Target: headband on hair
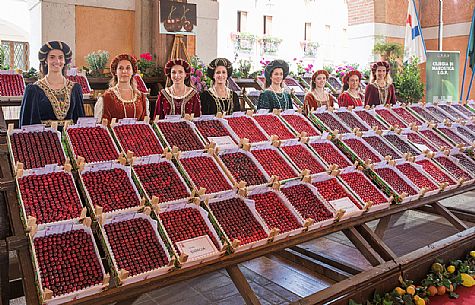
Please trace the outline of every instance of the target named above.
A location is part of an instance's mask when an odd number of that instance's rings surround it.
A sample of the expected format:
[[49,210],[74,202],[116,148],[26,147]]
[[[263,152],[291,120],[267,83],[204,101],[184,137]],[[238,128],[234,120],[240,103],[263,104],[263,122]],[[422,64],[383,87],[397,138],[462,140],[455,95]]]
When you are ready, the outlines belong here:
[[165,75],[167,75],[169,78],[171,75],[171,70],[173,66],[178,65],[182,66],[184,69],[187,76],[188,77],[191,71],[191,68],[188,62],[182,59],[178,58],[177,59],[173,59],[167,62],[164,69]]
[[348,72],[347,72],[343,78],[343,82],[344,84],[348,84],[349,80],[350,77],[354,75],[358,76],[358,77],[361,82],[362,77],[361,73],[357,70],[353,70]]
[[318,70],[313,74],[311,78],[312,82],[315,82],[315,80],[318,75],[323,74],[325,75],[328,80],[329,76],[329,75],[328,71],[321,69],[323,70]]
[[117,68],[120,61],[125,60],[129,61],[131,64],[133,69],[133,73],[136,74],[138,69],[137,64],[137,60],[135,57],[135,56],[127,54],[119,54],[113,59],[110,65],[110,70],[113,75],[116,75]]
[[60,50],[63,52],[65,60],[65,65],[69,64],[71,62],[72,58],[72,52],[70,48],[65,42],[59,41],[49,41],[41,47],[39,51],[38,56],[40,63],[44,65],[46,61],[48,54],[51,50]]
[[389,72],[390,68],[390,64],[386,61],[379,61],[374,63],[373,63],[371,67],[372,72],[376,72],[376,71],[379,66],[385,67],[387,72]]
[[212,79],[214,75],[215,71],[218,66],[222,66],[226,68],[228,76],[229,78],[232,74],[233,70],[232,64],[228,59],[224,58],[214,58],[210,63],[207,68],[207,76]]

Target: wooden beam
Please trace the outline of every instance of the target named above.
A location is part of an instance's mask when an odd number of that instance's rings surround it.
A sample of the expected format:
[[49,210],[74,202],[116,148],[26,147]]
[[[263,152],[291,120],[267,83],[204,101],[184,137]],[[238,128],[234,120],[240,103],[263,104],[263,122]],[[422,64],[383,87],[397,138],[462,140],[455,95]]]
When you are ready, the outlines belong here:
[[372,249],[370,245],[353,226],[349,228],[345,229],[344,228],[343,232],[347,237],[355,246],[368,261],[372,266],[377,266],[385,262],[374,249]]
[[237,265],[232,265],[225,268],[241,295],[244,299],[247,305],[259,305],[261,304],[254,292],[249,285],[249,284]]
[[391,215],[390,215],[380,219],[375,230],[375,234],[381,238],[381,240],[384,236],[385,232],[389,226],[389,224],[391,219]]
[[9,253],[7,247],[6,240],[0,240],[0,305],[5,304],[9,304]]
[[385,244],[383,240],[370,229],[366,224],[363,224],[355,227],[360,234],[365,238],[373,249],[386,261],[395,260],[397,257],[393,251]]
[[463,231],[469,228],[464,222],[459,219],[451,212],[439,202],[433,202],[435,203],[431,203],[431,205],[439,215],[443,217],[449,221],[454,227],[460,231]]
[[117,302],[113,305],[132,305],[138,298],[138,296],[134,297],[133,297],[127,300]]

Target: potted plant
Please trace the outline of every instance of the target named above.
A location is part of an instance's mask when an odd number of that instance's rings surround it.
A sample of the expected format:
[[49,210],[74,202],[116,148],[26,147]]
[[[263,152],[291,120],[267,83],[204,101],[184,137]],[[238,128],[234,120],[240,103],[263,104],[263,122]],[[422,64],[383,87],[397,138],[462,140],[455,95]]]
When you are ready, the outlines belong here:
[[231,75],[235,78],[249,78],[249,75],[251,67],[251,61],[250,61],[246,59],[240,59],[238,62],[238,68],[233,70],[233,75]]
[[94,51],[85,56],[85,58],[88,64],[88,74],[95,77],[99,77],[107,75],[106,66],[110,56],[108,51],[100,50],[97,51]]
[[138,67],[138,69],[143,76],[144,78],[148,78],[159,77],[162,73],[163,72],[161,68],[157,67],[155,60],[154,62],[155,55],[152,56],[149,52],[141,54],[140,55],[139,59],[137,63]]
[[373,50],[374,53],[380,55],[382,61],[383,60],[390,61],[390,60],[394,60],[401,57],[403,54],[403,50],[402,45],[398,43],[381,41],[375,44]]
[[309,41],[302,41],[301,44],[303,51],[305,57],[316,57],[317,53],[317,48],[318,50],[319,45],[317,42]]
[[265,36],[260,39],[260,41],[262,48],[262,53],[265,54],[272,55],[276,54],[280,45],[282,41],[282,39],[277,37],[269,36]]
[[420,71],[418,67],[417,58],[414,58],[412,63],[408,63],[404,64],[402,70],[395,75],[394,79],[394,83],[398,100],[408,103],[414,103],[418,102],[423,98],[424,94],[424,85],[421,79]]
[[230,36],[233,41],[237,52],[251,52],[254,47],[254,42],[255,44],[256,37],[254,34],[245,32],[237,32],[239,33],[234,33]]

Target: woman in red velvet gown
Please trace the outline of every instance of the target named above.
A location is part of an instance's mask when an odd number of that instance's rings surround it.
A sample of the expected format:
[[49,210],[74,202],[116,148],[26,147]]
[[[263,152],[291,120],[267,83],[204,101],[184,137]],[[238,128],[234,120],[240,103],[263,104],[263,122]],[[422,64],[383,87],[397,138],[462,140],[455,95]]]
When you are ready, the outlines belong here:
[[155,115],[162,119],[167,115],[179,115],[192,114],[196,117],[201,116],[201,108],[199,94],[195,89],[187,85],[189,82],[191,68],[187,61],[180,59],[169,60],[165,67],[164,71],[168,78],[172,80],[172,85],[166,88],[161,90],[157,100],[155,111]]
[[113,76],[110,82],[110,88],[105,91],[103,95],[99,97],[95,105],[94,114],[98,121],[106,118],[110,124],[112,118],[120,119],[125,118],[135,118],[142,121],[149,113],[149,103],[144,93],[138,90],[136,82],[132,75],[137,74],[137,60],[133,55],[125,54],[119,54],[111,61],[110,69]]
[[343,79],[344,87],[343,85],[343,90],[338,99],[338,103],[340,107],[359,106],[363,106],[364,97],[360,90],[360,83],[362,76],[360,72],[356,70],[347,72]]
[[390,66],[388,62],[384,61],[378,61],[372,65],[371,69],[371,73],[370,82],[367,86],[365,90],[365,105],[376,105],[395,104],[396,102],[395,88],[390,75]]

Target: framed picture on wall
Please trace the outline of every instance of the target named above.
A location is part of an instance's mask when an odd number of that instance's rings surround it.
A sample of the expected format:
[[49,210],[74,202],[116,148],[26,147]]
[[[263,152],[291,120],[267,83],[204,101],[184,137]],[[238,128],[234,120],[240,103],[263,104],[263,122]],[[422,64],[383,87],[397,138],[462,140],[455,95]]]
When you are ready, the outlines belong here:
[[197,19],[197,5],[193,4],[185,3],[181,2],[161,0],[160,2],[160,20],[159,18],[160,26],[160,34],[171,34],[192,35],[196,35]]

